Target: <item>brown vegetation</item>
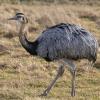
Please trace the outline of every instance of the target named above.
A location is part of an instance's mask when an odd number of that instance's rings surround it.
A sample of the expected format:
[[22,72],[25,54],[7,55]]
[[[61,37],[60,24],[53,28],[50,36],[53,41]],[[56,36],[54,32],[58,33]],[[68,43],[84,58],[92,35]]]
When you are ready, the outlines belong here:
[[0,100],[67,100],[65,99],[74,100],[99,100],[100,98],[100,71],[99,67],[100,63],[100,52],[98,52],[98,58],[96,63],[94,67],[92,68],[88,65],[86,61],[81,61],[78,63],[76,85],[76,97],[72,98],[71,96],[70,98],[70,80],[71,78],[69,72],[66,70],[63,77],[59,80],[51,92],[48,96],[49,97],[43,97],[43,98],[38,96],[47,86],[52,79],[56,73],[57,68],[58,64],[53,62],[49,64],[45,61],[42,59],[38,57],[33,57],[26,52],[21,46],[18,39],[17,34],[18,36],[16,27],[15,22],[9,22],[7,19],[12,16],[17,12],[21,12],[25,13],[29,20],[29,30],[28,39],[33,40],[46,28],[61,22],[68,23],[72,23],[80,25],[84,27],[94,34],[94,36],[100,41],[100,11],[100,7],[96,6],[92,6],[92,7],[87,5],[85,6],[76,5],[78,6],[72,5],[42,5],[44,6],[38,5],[34,5],[29,6],[25,5],[21,5],[1,4],[0,9],[0,45],[4,45],[3,46],[8,48],[9,54],[5,54],[0,55]]

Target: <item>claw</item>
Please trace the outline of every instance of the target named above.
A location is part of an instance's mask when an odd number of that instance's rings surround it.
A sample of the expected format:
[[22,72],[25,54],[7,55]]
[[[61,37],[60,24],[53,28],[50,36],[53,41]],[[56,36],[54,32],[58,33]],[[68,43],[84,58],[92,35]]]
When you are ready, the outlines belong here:
[[45,92],[40,95],[38,96],[47,96],[47,93]]
[[47,96],[48,92],[46,90],[39,96]]

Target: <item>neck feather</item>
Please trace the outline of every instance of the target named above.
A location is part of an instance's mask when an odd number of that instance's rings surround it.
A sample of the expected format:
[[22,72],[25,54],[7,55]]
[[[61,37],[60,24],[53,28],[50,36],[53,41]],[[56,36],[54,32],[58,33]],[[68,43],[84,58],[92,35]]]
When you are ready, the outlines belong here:
[[32,42],[28,41],[28,40],[25,35],[26,34],[22,34],[25,33],[23,31],[25,27],[25,24],[22,24],[19,31],[19,39],[21,44],[25,49],[26,51],[33,55],[37,55],[37,54],[36,50],[38,45],[38,41]]

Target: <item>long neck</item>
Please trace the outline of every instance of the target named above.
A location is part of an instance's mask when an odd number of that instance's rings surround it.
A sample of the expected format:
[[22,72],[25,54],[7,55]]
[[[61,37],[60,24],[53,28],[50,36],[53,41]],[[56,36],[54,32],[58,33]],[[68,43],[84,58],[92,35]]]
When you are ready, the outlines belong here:
[[19,39],[21,44],[25,49],[25,50],[31,54],[36,55],[37,55],[36,48],[37,50],[38,41],[32,42],[28,41],[25,35],[26,34],[22,34],[25,33],[23,31],[25,27],[25,24],[23,24],[20,26],[19,35]]

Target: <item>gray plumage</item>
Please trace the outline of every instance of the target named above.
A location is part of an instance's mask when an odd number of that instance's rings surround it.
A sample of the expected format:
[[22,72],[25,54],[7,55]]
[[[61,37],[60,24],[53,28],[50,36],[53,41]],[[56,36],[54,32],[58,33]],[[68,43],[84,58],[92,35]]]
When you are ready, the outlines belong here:
[[92,34],[83,28],[79,26],[72,24],[66,24],[63,23],[59,24],[55,26],[49,28],[44,31],[43,32],[42,34],[37,40],[39,43],[37,50],[37,54],[42,57],[45,58],[49,58],[51,60],[59,59],[64,58],[76,60],[86,58],[84,59],[89,59],[87,60],[95,62],[97,56],[97,52],[98,44],[96,40],[92,35]]
[[61,64],[57,72],[57,74],[54,79],[43,93],[42,96],[46,96],[50,91],[53,86],[58,78],[64,73],[64,69],[66,64],[67,64],[72,76],[72,85],[71,96],[75,96],[75,83],[76,69],[76,65],[74,64],[74,60],[83,59],[87,59],[91,62],[93,63],[95,62],[97,57],[98,43],[97,41],[92,34],[83,28],[79,26],[72,24],[66,24],[62,23],[51,27],[42,32],[42,34],[33,42],[28,41],[24,33],[26,33],[22,30],[24,30],[25,26],[28,22],[28,20],[23,13],[17,13],[14,17],[9,19],[10,20],[15,20],[19,23],[18,28],[20,25],[19,32],[19,40],[20,42],[27,52],[28,52],[32,55],[40,56],[41,57],[48,61],[59,60],[59,59],[63,59],[64,64]]

